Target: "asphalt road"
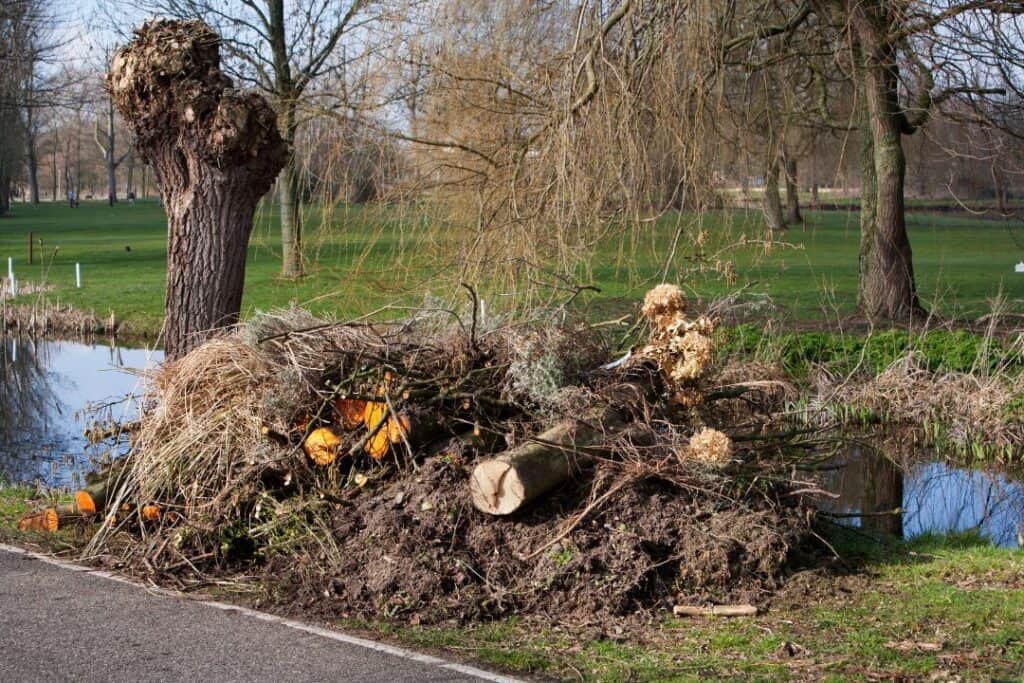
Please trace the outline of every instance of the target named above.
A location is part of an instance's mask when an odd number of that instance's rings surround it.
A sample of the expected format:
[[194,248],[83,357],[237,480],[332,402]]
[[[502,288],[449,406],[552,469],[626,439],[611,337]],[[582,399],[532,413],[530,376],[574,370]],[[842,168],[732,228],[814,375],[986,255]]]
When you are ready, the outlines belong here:
[[253,681],[468,682],[512,680],[468,667],[331,631],[217,603],[202,602],[158,592],[105,575],[47,561],[0,546],[0,682],[13,683],[24,681],[207,681],[212,682]]

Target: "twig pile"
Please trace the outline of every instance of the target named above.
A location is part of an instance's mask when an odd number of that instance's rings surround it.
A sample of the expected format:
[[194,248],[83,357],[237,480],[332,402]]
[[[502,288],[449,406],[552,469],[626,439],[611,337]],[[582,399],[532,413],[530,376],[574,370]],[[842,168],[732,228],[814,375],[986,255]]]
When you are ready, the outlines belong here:
[[[681,594],[689,598],[749,597],[778,583],[791,551],[807,538],[813,516],[783,467],[772,464],[781,444],[765,433],[773,418],[761,400],[773,393],[762,387],[714,384],[712,319],[688,320],[679,288],[665,288],[662,303],[644,308],[652,334],[623,361],[612,363],[609,345],[593,327],[552,324],[489,327],[441,310],[424,310],[404,321],[386,324],[324,322],[297,311],[261,316],[156,371],[128,466],[91,548],[181,582],[240,567],[264,566],[288,595],[307,595],[336,611],[472,618],[540,608],[559,613],[623,614],[670,601]],[[471,504],[469,477],[476,467],[527,448],[547,472],[553,458],[566,465],[535,500],[504,519],[483,514]],[[142,519],[142,503],[161,511],[156,520]],[[741,434],[721,422],[723,418],[743,426]],[[560,424],[557,443],[545,439]]]

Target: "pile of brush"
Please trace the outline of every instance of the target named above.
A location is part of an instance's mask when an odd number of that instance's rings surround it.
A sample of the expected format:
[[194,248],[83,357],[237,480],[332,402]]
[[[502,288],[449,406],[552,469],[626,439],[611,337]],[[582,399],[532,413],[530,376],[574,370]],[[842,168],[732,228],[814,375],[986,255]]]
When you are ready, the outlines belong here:
[[[689,510],[693,519],[677,519],[663,545],[684,544],[688,547],[652,549],[640,527],[624,561],[630,568],[620,596],[635,595],[667,566],[689,579],[686,587],[668,582],[649,596],[718,594],[752,579],[758,585],[778,579],[790,550],[808,536],[812,515],[780,454],[795,433],[776,431],[782,386],[771,381],[728,382],[715,362],[715,321],[707,315],[690,316],[680,288],[664,284],[648,293],[642,308],[642,334],[626,355],[614,360],[612,343],[595,327],[543,321],[518,325],[491,325],[441,309],[421,310],[406,320],[389,323],[321,321],[299,311],[262,315],[154,372],[128,459],[102,497],[107,514],[89,549],[159,573],[202,575],[254,560],[269,567],[282,558],[308,570],[308,583],[339,582],[338,573],[364,588],[346,595],[347,608],[373,611],[409,588],[396,584],[359,583],[359,572],[380,571],[381,562],[411,567],[423,561],[425,547],[445,543],[462,553],[451,570],[486,593],[480,604],[492,604],[495,590],[505,596],[525,575],[508,567],[479,573],[488,552],[516,566],[566,545],[599,519],[634,517],[667,533],[658,515],[625,511],[652,482],[666,499],[663,512]],[[501,536],[531,519],[520,543],[474,545],[471,523]],[[384,508],[434,519],[421,539],[410,544],[407,514],[382,515]],[[738,530],[731,538],[716,532],[715,515]],[[467,587],[447,580],[436,584],[463,595]],[[366,531],[368,517],[392,532]],[[367,552],[385,555],[352,563]],[[450,569],[431,565],[440,578]]]

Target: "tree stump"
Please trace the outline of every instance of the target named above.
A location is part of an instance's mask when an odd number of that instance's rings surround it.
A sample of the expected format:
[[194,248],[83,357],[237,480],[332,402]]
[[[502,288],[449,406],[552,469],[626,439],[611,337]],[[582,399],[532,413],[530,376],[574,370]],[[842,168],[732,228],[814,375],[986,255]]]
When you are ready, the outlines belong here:
[[168,275],[166,301],[166,354],[169,359],[180,357],[217,330],[237,321],[241,302],[247,248],[257,202],[271,187],[286,158],[287,148],[279,133],[276,114],[262,95],[234,90],[232,81],[220,71],[220,37],[202,21],[151,20],[135,31],[134,38],[114,55],[106,81],[114,103],[134,133],[136,148],[153,168],[168,218]]

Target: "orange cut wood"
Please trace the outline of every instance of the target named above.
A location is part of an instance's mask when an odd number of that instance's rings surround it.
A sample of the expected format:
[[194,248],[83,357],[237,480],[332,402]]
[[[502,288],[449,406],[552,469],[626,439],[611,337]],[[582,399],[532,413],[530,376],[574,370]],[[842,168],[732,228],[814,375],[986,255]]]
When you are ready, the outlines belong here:
[[80,515],[91,516],[95,514],[97,510],[95,502],[91,494],[84,490],[78,490],[75,494],[75,504]]
[[337,435],[328,428],[322,427],[316,429],[308,436],[303,444],[303,448],[308,457],[316,464],[320,466],[327,466],[336,461],[341,442]]
[[141,512],[141,517],[147,521],[155,521],[159,519],[161,515],[161,511],[160,506],[153,504],[142,505]]
[[388,431],[386,427],[382,427],[366,442],[365,449],[369,456],[375,460],[379,460],[383,458],[389,450],[391,442],[388,436]]
[[396,418],[389,418],[386,426],[389,441],[393,444],[399,443],[408,437],[410,430],[410,419],[405,415],[401,415]]
[[30,514],[25,516],[19,521],[18,528],[22,531],[30,530],[37,531],[44,531],[52,533],[57,531],[59,526],[59,518],[55,509],[51,508],[47,509],[38,513]]
[[375,401],[370,401],[365,404],[363,418],[363,422],[368,429],[374,428],[379,420],[380,420],[387,410],[387,403]]
[[344,430],[354,430],[363,424],[367,401],[357,399],[341,398],[336,401],[334,406],[335,420]]

